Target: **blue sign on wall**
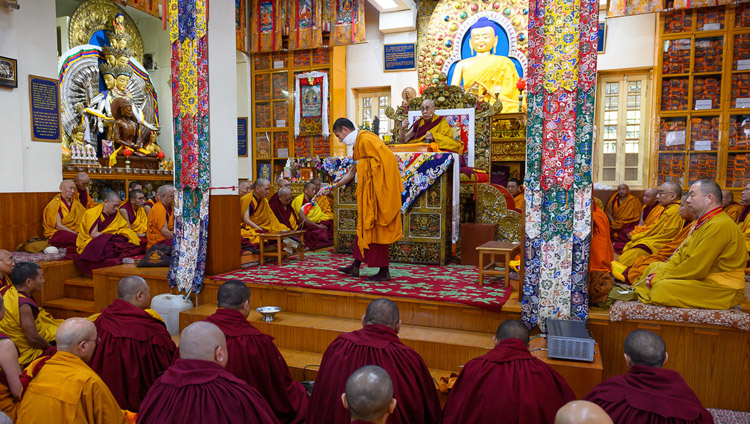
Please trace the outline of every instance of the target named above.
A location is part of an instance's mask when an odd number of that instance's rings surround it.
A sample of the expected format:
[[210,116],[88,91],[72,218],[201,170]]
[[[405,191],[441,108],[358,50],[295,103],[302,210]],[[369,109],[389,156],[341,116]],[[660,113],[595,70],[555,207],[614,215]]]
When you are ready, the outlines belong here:
[[394,44],[384,45],[384,71],[394,71],[415,70],[416,56],[416,47],[415,43],[406,43],[402,44]]
[[33,141],[61,142],[61,135],[60,101],[58,86],[59,82],[57,79],[53,79],[29,75],[29,93],[31,125],[31,137]]
[[599,22],[598,27],[598,50],[597,48],[598,53],[603,53],[605,52],[606,40],[606,23],[604,22]]
[[248,117],[237,117],[237,131],[238,141],[237,139],[238,155],[240,157],[248,157]]

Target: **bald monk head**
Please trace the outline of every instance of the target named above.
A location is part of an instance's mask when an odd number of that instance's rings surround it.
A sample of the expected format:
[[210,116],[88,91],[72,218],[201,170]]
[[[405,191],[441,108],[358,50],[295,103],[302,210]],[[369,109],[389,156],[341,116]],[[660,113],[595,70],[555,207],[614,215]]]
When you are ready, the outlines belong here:
[[665,343],[661,337],[654,333],[647,330],[639,329],[630,333],[627,337],[624,343],[625,358],[627,366],[640,365],[657,368],[661,368],[668,360],[668,356]]
[[279,200],[283,206],[287,206],[293,201],[294,197],[293,193],[292,193],[291,189],[287,188],[288,187],[283,187],[279,189],[278,194]]
[[745,186],[743,191],[741,195],[741,204],[745,206],[746,206],[750,205],[750,183]]
[[265,198],[269,195],[270,189],[270,181],[266,179],[262,178],[257,178],[253,185],[253,194],[257,199],[261,199]]
[[126,276],[119,281],[118,288],[118,298],[132,305],[145,310],[150,306],[151,299],[149,286],[145,280],[138,276]]
[[494,343],[497,344],[506,339],[516,338],[521,340],[524,344],[528,345],[530,336],[529,333],[529,329],[519,320],[507,320],[500,324],[493,339]]
[[119,195],[113,191],[109,191],[106,195],[103,202],[103,211],[106,215],[110,215],[117,212],[120,204],[121,200]]
[[10,276],[13,270],[15,264],[15,260],[8,250],[0,249],[0,279],[6,276]]
[[618,187],[617,191],[619,196],[622,201],[624,201],[630,193],[628,184],[622,183],[618,186]]
[[359,420],[374,423],[385,423],[388,417],[396,409],[397,401],[393,396],[393,386],[391,378],[384,369],[374,365],[369,365],[358,369],[346,380],[345,392],[341,396],[344,407],[350,411],[352,421]]
[[322,181],[318,178],[313,178],[313,179],[309,181],[314,184],[316,188],[316,192],[319,191],[322,185]]
[[649,188],[644,192],[643,197],[643,204],[647,206],[653,206],[657,203],[657,199],[658,189],[654,188]]
[[309,200],[313,198],[317,192],[318,191],[318,187],[311,181],[312,182],[307,182],[304,186],[303,193],[304,191],[305,198]]
[[276,184],[280,191],[281,188],[287,188],[291,189],[291,182],[288,180],[283,178],[279,178]]
[[76,187],[79,191],[81,191],[85,190],[90,182],[90,177],[84,172],[79,172],[75,177],[73,181]]
[[213,362],[225,367],[228,360],[226,342],[223,332],[214,324],[204,321],[200,321],[192,324],[185,328],[182,332],[180,338],[179,352],[182,359],[190,359],[203,360]]
[[138,182],[134,181],[129,183],[128,191],[136,190],[143,190],[143,185]]
[[400,330],[401,322],[397,305],[391,300],[385,298],[381,298],[373,301],[369,304],[366,310],[366,314],[362,318],[363,327],[372,324],[378,324],[387,326],[393,329],[397,334]]
[[612,420],[604,410],[596,404],[588,401],[580,400],[576,400],[568,403],[558,410],[554,424],[613,424]]
[[241,197],[245,195],[251,191],[251,182],[246,180],[244,180],[239,183],[238,188],[238,195]]
[[713,180],[704,179],[696,182],[690,187],[689,194],[687,201],[690,208],[696,216],[698,218],[711,211],[721,206],[723,200],[720,187]]
[[173,185],[169,184],[161,185],[157,190],[156,197],[165,207],[169,208],[173,205],[174,192],[175,190]]
[[695,216],[688,206],[687,203],[688,194],[684,194],[681,199],[679,210],[680,215],[683,219],[687,221],[691,221],[695,219]]
[[249,315],[250,311],[250,289],[242,282],[238,280],[229,280],[222,284],[218,291],[217,299],[218,307],[223,308],[234,309],[242,313],[242,314],[246,319]]
[[724,189],[726,190],[722,190],[722,207],[726,207],[730,205],[734,200],[734,196],[732,191],[728,190]]
[[76,185],[70,180],[63,180],[60,185],[59,188],[61,196],[63,199],[70,203],[72,201],[75,194]]
[[657,194],[657,200],[661,206],[665,207],[671,204],[681,198],[682,194],[682,189],[680,185],[676,182],[668,181],[661,185]]
[[56,342],[58,350],[70,353],[78,357],[84,362],[88,362],[93,354],[98,342],[96,328],[93,322],[87,319],[78,317],[66,319],[58,328],[56,334]]

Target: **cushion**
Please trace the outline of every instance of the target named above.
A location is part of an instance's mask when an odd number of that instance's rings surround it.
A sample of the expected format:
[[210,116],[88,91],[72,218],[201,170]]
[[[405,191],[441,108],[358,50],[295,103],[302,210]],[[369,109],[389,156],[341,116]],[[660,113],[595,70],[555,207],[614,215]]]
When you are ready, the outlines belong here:
[[723,310],[696,309],[647,305],[638,301],[617,301],[610,307],[610,321],[637,320],[647,320],[702,324],[706,324],[730,327],[740,330],[746,331],[750,330],[750,314],[735,309]]
[[17,251],[11,252],[11,256],[12,255],[16,263],[23,262],[32,262],[37,263],[51,261],[55,261],[64,259],[67,253],[65,248],[61,248],[63,249],[59,249],[59,253],[48,254],[43,252],[37,253],[33,253]]
[[741,424],[750,422],[750,412],[734,411],[730,410],[716,409],[708,408],[709,413],[710,412],[714,419],[715,424]]

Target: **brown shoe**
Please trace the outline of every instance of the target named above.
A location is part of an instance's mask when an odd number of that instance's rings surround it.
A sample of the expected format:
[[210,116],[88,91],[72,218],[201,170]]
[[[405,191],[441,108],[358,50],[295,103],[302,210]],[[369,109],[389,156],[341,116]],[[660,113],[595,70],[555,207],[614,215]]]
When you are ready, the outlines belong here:
[[347,267],[339,267],[337,270],[342,273],[349,275],[353,277],[359,277],[360,271],[359,267],[355,267],[351,265]]
[[365,278],[366,281],[390,281],[391,277],[389,271],[384,274],[378,273],[374,275]]

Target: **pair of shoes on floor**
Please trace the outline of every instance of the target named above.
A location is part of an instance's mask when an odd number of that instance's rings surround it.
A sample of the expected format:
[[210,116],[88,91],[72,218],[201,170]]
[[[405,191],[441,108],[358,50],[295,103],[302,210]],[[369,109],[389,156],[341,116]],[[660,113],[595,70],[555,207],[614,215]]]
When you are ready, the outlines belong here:
[[359,277],[359,275],[360,269],[351,265],[347,267],[339,267],[337,270],[342,273],[349,275],[353,277]]
[[383,274],[378,273],[374,275],[366,277],[365,280],[368,281],[390,281],[391,277],[390,272],[385,272],[387,273]]
[[294,253],[294,249],[289,246],[284,246],[286,247],[282,248],[283,251],[291,255],[292,254]]

